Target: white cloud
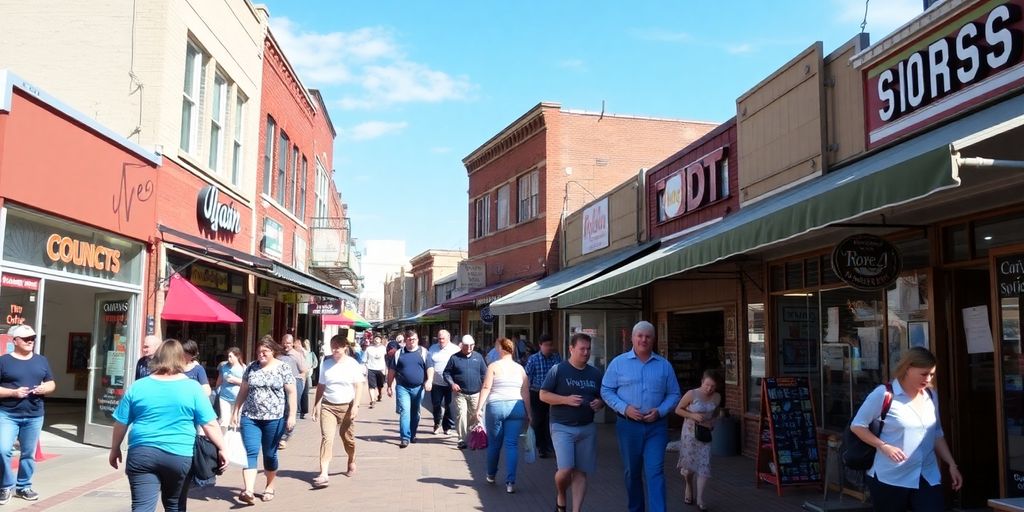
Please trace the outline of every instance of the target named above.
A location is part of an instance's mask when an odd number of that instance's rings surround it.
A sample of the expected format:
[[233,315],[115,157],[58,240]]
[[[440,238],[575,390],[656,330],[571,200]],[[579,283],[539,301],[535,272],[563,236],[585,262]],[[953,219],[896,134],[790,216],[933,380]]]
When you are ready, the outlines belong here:
[[580,59],[565,59],[557,63],[558,67],[569,70],[579,72],[583,72],[588,70],[586,63]]
[[467,99],[474,86],[467,77],[453,75],[410,60],[404,54],[391,31],[381,27],[367,27],[348,32],[321,33],[306,31],[287,18],[276,18],[271,21],[273,33],[303,81],[312,86],[339,86],[341,98],[336,104],[347,109],[387,107],[396,104],[416,102],[435,102]]
[[689,33],[669,30],[658,28],[650,28],[646,29],[634,29],[632,32],[633,36],[639,39],[644,40],[660,42],[667,42],[678,43],[691,41],[694,38]]
[[[886,0],[882,2],[869,2],[867,12],[867,25],[865,30],[872,34],[872,41],[878,40],[921,13],[924,9],[921,0]],[[850,28],[859,30],[861,22],[864,20],[865,4],[864,0],[832,0],[838,11],[838,21],[844,24],[850,24]]]
[[729,53],[734,55],[751,53],[756,50],[753,45],[749,43],[741,43],[739,44],[726,45],[725,49]]
[[352,140],[361,141],[369,140],[402,132],[408,126],[408,122],[398,122],[368,121],[343,130],[343,135],[347,138]]

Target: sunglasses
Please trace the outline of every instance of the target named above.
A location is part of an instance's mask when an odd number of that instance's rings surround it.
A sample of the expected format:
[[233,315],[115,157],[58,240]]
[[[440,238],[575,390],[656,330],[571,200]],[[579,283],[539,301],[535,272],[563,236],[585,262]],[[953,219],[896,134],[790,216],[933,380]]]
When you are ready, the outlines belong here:
[[17,338],[25,342],[33,342],[36,340],[36,336],[31,336],[27,337],[21,337]]

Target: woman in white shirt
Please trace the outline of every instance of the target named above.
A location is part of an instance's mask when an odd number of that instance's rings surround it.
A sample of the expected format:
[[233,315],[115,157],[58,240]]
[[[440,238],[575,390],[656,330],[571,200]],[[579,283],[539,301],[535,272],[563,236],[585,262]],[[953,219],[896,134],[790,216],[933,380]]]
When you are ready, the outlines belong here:
[[944,494],[941,487],[941,474],[936,455],[948,464],[952,490],[958,490],[962,484],[962,478],[944,436],[941,425],[937,397],[931,388],[937,361],[932,353],[922,347],[913,347],[902,357],[896,369],[896,378],[892,383],[892,401],[881,432],[877,436],[869,430],[869,425],[879,418],[887,390],[885,386],[879,386],[867,396],[851,424],[851,431],[866,443],[877,448],[873,466],[868,472],[868,482],[875,511],[945,511]]
[[478,402],[477,417],[481,416],[481,409],[486,408],[485,424],[489,439],[487,451],[487,469],[486,478],[488,483],[494,483],[497,471],[501,448],[506,448],[506,492],[513,494],[518,460],[518,437],[531,422],[532,415],[530,407],[528,380],[524,368],[513,359],[515,347],[511,339],[501,338],[496,342],[499,358],[488,366]]
[[320,465],[320,473],[313,481],[313,486],[318,488],[327,487],[329,480],[328,473],[332,454],[335,428],[342,439],[348,458],[347,475],[352,476],[356,470],[354,424],[358,412],[362,387],[365,380],[362,364],[348,354],[348,345],[346,337],[337,334],[330,340],[331,356],[323,360],[312,413],[313,422],[319,421],[321,426]]

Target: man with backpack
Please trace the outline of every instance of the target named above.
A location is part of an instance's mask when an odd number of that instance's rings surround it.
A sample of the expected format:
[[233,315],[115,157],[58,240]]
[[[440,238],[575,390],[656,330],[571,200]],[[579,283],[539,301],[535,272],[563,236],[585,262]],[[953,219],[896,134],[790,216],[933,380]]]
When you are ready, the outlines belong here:
[[399,416],[400,448],[405,448],[411,443],[416,443],[416,433],[420,418],[420,410],[423,393],[424,384],[427,378],[427,350],[419,345],[418,335],[415,330],[407,329],[404,338],[405,346],[395,351],[393,356],[388,357],[387,393],[389,397],[397,396],[397,409]]

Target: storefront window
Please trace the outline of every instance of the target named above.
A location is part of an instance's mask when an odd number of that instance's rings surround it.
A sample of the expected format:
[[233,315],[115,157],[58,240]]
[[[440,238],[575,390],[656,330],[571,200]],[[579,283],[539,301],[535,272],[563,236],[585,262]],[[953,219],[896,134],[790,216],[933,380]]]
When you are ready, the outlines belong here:
[[885,323],[880,292],[861,291],[850,288],[821,291],[820,297],[821,309],[822,369],[821,384],[823,395],[821,414],[823,428],[840,431],[845,428],[859,404],[883,379],[885,360],[883,329]]
[[765,340],[764,303],[747,304],[747,338],[749,346],[749,370],[747,411],[757,413],[760,409],[760,395],[761,381],[765,376]]
[[997,270],[998,291],[1000,299],[1000,312],[999,337],[1001,344],[1003,383],[1003,404],[1006,435],[1005,453],[1007,462],[1006,467],[1007,494],[1012,497],[1024,497],[1024,351],[1021,344],[1020,325],[1024,292],[1024,255],[997,259]]
[[0,277],[0,321],[0,354],[10,353],[13,349],[13,339],[6,334],[10,328],[17,325],[26,324],[34,327],[36,323],[37,300],[40,284],[40,279],[8,273],[3,273]]
[[780,376],[806,377],[811,384],[815,401],[819,402],[821,394],[820,386],[812,385],[820,382],[819,354],[818,297],[816,293],[791,293],[776,298],[775,306],[776,324],[776,365]]
[[928,290],[927,273],[913,273],[901,276],[886,292],[887,296],[888,355],[889,369],[887,380],[894,377],[893,370],[905,351],[912,347],[918,346],[932,350],[928,317]]

